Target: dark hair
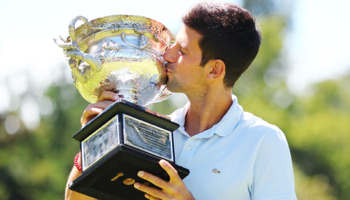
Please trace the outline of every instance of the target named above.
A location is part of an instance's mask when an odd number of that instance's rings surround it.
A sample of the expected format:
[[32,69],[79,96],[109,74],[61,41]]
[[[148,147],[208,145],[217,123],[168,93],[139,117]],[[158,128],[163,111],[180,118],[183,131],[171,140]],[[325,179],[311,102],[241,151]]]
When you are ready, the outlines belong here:
[[232,4],[219,2],[202,2],[195,5],[187,14],[183,16],[182,20],[185,25],[193,29],[203,36],[202,37],[199,42],[199,46],[202,52],[202,60],[200,65],[203,66],[209,61],[213,59],[220,59],[226,64],[226,72],[224,80],[224,84],[229,87],[234,85],[237,80],[241,75],[249,66],[255,58],[258,52],[261,42],[261,35],[259,29],[256,27],[255,20],[248,10]]

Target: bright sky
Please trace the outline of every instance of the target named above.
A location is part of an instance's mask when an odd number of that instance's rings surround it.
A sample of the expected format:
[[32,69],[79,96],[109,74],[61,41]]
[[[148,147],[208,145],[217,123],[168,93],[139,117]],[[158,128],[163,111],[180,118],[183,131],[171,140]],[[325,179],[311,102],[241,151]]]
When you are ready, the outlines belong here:
[[[80,15],[84,16],[90,20],[104,16],[119,14],[133,14],[147,16],[163,23],[175,34],[181,25],[180,16],[193,4],[199,0],[178,0],[167,3],[163,0],[128,0],[124,1],[86,0],[58,0],[20,0],[14,1],[0,0],[0,113],[10,106],[10,94],[23,94],[26,90],[49,85],[58,73],[70,74],[70,70],[64,58],[62,50],[53,42],[53,38],[59,35],[68,36],[68,24],[75,16]],[[288,60],[289,72],[287,78],[290,89],[295,92],[307,91],[307,87],[312,83],[331,78],[336,78],[350,70],[350,28],[349,24],[350,14],[350,0],[334,0],[330,3],[326,0],[296,0],[293,16],[293,27],[288,33],[286,49]],[[21,73],[27,71],[31,74],[29,78],[33,85],[27,87],[27,81]],[[5,77],[9,77],[10,89],[4,87]],[[67,66],[63,73],[58,66],[63,64]],[[241,5],[241,0],[232,0],[231,2]],[[70,76],[67,80],[71,81]]]
[[292,18],[293,22],[293,28],[289,35],[286,45],[286,50],[289,55],[289,73],[287,78],[290,89],[295,92],[308,92],[307,88],[310,84],[328,79],[336,79],[350,72],[350,0],[297,0]]

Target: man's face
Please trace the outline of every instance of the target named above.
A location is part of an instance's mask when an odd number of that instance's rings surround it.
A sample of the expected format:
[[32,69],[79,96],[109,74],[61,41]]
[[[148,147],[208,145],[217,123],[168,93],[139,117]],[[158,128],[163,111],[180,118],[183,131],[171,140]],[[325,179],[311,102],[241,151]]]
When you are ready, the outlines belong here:
[[175,92],[181,92],[187,94],[192,94],[195,92],[199,92],[205,85],[205,81],[204,83],[206,77],[204,67],[200,66],[200,64],[202,57],[202,53],[198,43],[202,36],[194,30],[186,26],[183,26],[176,36],[176,43],[172,46],[163,54],[164,60],[168,62],[167,69],[167,74],[168,78],[167,87],[170,91]]

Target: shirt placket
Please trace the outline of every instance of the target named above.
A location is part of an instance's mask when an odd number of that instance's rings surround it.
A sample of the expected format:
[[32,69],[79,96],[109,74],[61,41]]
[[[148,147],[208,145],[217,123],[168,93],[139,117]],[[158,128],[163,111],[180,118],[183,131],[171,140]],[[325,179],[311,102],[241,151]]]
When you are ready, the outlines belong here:
[[183,148],[178,161],[181,166],[188,168],[190,167],[190,164],[194,154],[200,143],[202,139],[200,138],[189,138],[185,144]]

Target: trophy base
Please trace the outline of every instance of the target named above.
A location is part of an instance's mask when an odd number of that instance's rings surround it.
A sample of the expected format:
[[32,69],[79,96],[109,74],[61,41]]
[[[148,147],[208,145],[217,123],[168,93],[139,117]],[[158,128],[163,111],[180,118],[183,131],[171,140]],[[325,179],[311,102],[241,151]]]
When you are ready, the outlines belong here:
[[136,176],[139,171],[143,171],[148,172],[163,179],[168,182],[169,177],[159,164],[160,159],[165,159],[175,168],[182,179],[189,175],[189,170],[180,166],[175,164],[172,132],[178,128],[178,125],[167,119],[146,112],[144,107],[120,99],[109,107],[83,127],[80,131],[75,134],[73,138],[80,141],[82,154],[82,175],[70,183],[69,188],[74,191],[102,200],[126,200],[145,199],[144,193],[134,188],[133,184],[137,182],[151,186],[157,187]]
[[[69,187],[72,190],[96,198],[103,200],[125,200],[146,199],[144,193],[134,188],[132,183],[137,182],[145,184],[153,185],[138,177],[137,172],[142,170],[148,172],[165,180],[168,181],[169,177],[165,171],[159,165],[159,159],[146,155],[133,148],[126,145],[119,145],[119,146],[99,161],[99,163],[94,165],[73,181],[71,183]],[[178,172],[179,175],[182,179],[188,175],[190,172],[186,169],[173,163],[171,163]]]

